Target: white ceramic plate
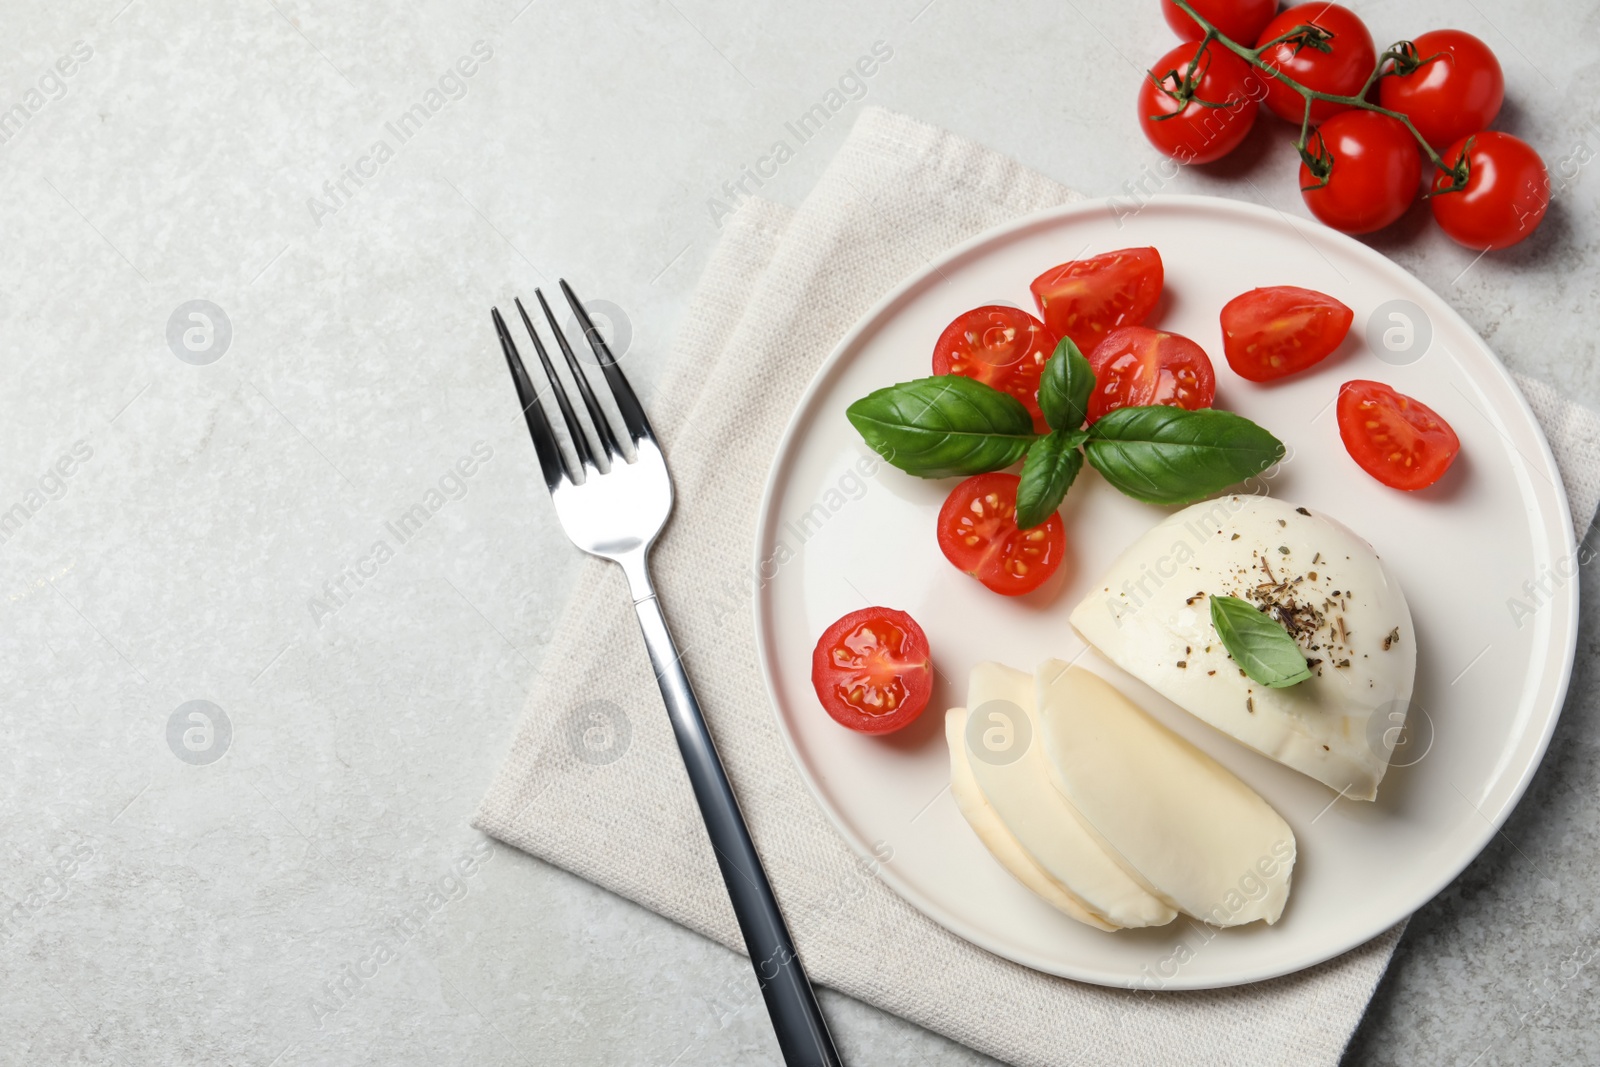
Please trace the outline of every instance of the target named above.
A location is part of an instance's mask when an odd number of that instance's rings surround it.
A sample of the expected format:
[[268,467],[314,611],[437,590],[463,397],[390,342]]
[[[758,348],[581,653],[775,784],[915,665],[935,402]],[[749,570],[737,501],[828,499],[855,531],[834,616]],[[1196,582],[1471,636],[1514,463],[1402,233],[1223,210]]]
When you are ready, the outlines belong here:
[[[923,913],[982,948],[1037,969],[1098,984],[1200,989],[1261,980],[1316,964],[1380,934],[1434,896],[1482,850],[1518,801],[1545,749],[1566,691],[1574,649],[1577,605],[1572,524],[1553,458],[1531,411],[1498,359],[1446,303],[1398,266],[1354,239],[1253,205],[1208,198],[1160,197],[1132,215],[1103,201],[1066,206],[987,233],[915,275],[868,313],[824,364],[793,416],[769,477],[757,538],[757,563],[770,578],[757,595],[758,645],[780,723],[807,783],[846,839],[866,858],[893,851],[880,876]],[[953,481],[924,481],[876,464],[844,416],[848,403],[881,386],[928,375],[933,342],[950,319],[975,305],[1006,302],[1033,310],[1027,283],[1052,264],[1136,244],[1157,246],[1165,263],[1166,291],[1151,322],[1200,342],[1218,369],[1217,404],[1260,422],[1290,447],[1270,493],[1336,516],[1368,539],[1401,579],[1420,643],[1414,720],[1375,803],[1354,802],[1231,741],[1090,652],[1082,661],[1252,785],[1287,819],[1300,842],[1292,896],[1280,923],[1220,931],[1181,919],[1167,928],[1104,934],[1065,918],[1014,881],[980,844],[950,799],[942,709],[962,703],[969,666],[993,658],[1027,670],[1046,657],[1073,658],[1085,645],[1068,624],[1069,610],[1126,545],[1168,512],[1120,496],[1087,467],[1063,507],[1069,550],[1060,576],[1028,598],[1002,599],[951,567],[936,546],[933,520]],[[809,680],[810,651],[823,629],[841,615],[872,603],[908,610],[927,631],[939,676],[928,713],[903,733],[875,739],[840,728],[820,709]],[[1356,311],[1347,342],[1313,371],[1266,388],[1234,376],[1222,356],[1218,312],[1226,301],[1253,286],[1293,284],[1331,293]],[[1340,383],[1356,377],[1382,380],[1438,410],[1459,433],[1463,452],[1442,482],[1417,495],[1386,489],[1355,466],[1340,444],[1333,404]],[[1365,336],[1373,313],[1392,300],[1408,301],[1416,335],[1432,334],[1426,348],[1381,360]],[[1513,597],[1533,610],[1513,613]]]

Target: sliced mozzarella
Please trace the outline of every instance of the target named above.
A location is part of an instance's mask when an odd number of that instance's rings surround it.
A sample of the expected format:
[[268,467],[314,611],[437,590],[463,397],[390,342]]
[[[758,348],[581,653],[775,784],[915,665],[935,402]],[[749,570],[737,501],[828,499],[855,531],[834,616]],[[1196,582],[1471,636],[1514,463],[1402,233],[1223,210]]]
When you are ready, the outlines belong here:
[[970,734],[962,745],[971,771],[986,801],[1031,858],[1097,916],[1114,926],[1126,928],[1163,925],[1175,919],[1175,911],[1139,884],[1095,840],[1065,797],[1050,783],[1036,712],[1033,676],[997,663],[978,663],[969,676],[968,715],[978,717],[976,747]]
[[[1169,517],[1134,543],[1071,614],[1072,625],[1108,659],[1199,718],[1254,749],[1355,799],[1374,800],[1408,707],[1415,674],[1416,642],[1408,606],[1398,584],[1365,541],[1329,517],[1264,496],[1231,496],[1196,504]],[[1289,688],[1269,689],[1245,677],[1224,648],[1210,621],[1209,595],[1232,595],[1254,602],[1285,623],[1312,665],[1313,678]]]
[[1052,780],[1110,855],[1172,906],[1219,927],[1279,919],[1287,899],[1296,851],[1294,835],[1283,819],[1243,782],[1185,740],[1165,728],[1094,673],[1053,660],[1040,665],[1036,677],[1038,710],[1044,753]]
[[1043,869],[1026,851],[986,801],[971,771],[964,740],[967,717],[967,709],[953,708],[946,713],[946,731],[951,757],[951,792],[961,813],[985,847],[1021,884],[1051,905],[1077,921],[1105,931],[1113,931],[1118,928],[1092,912],[1085,903]]

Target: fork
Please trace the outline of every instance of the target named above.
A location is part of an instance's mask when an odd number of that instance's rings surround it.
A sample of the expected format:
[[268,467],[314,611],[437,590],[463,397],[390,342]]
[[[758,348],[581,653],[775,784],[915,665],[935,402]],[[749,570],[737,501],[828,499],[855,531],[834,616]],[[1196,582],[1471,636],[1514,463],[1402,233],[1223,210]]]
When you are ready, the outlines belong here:
[[[593,426],[592,444],[521,299],[515,302],[569,434],[577,464],[571,471],[503,317],[497,308],[490,310],[557,516],[576,548],[619,564],[626,576],[652,667],[787,1067],[837,1067],[842,1064],[791,938],[688,679],[649,575],[648,554],[673,509],[673,489],[665,458],[644,411],[612,353],[567,282],[558,283],[595,356],[626,433],[616,434],[542,292],[534,292]],[[634,456],[629,458],[622,444],[625,437]]]

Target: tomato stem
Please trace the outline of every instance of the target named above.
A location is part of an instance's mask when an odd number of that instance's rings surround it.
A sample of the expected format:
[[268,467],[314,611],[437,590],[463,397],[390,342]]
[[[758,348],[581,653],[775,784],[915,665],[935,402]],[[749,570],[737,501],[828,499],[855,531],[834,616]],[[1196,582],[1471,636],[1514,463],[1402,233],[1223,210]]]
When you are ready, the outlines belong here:
[[1303,24],[1255,48],[1246,47],[1230,39],[1196,11],[1188,0],[1173,0],[1174,4],[1192,18],[1205,34],[1195,60],[1213,40],[1230,50],[1253,67],[1300,95],[1306,102],[1297,149],[1305,159],[1309,139],[1312,104],[1320,101],[1378,113],[1400,121],[1413,136],[1432,163],[1437,169],[1451,176],[1454,189],[1465,185],[1464,160],[1455,167],[1449,166],[1420,133],[1407,115],[1367,101],[1364,96],[1385,72],[1384,67],[1389,61],[1410,62],[1415,58],[1415,47],[1408,41],[1398,42],[1380,55],[1372,72],[1358,94],[1349,96],[1330,94],[1309,88],[1267,66],[1261,59],[1261,53],[1276,45],[1290,42],[1328,52],[1327,32],[1311,24]]
[[1158,90],[1176,103],[1176,109],[1167,113],[1146,116],[1149,121],[1158,122],[1176,118],[1191,104],[1205,108],[1220,108],[1233,109],[1239,106],[1236,102],[1231,104],[1226,101],[1208,101],[1195,95],[1204,72],[1198,70],[1201,59],[1206,55],[1205,48],[1213,38],[1214,34],[1206,34],[1182,73],[1176,68],[1167,71],[1158,79],[1153,71],[1146,74]]
[[1315,131],[1316,149],[1311,151],[1309,144],[1297,146],[1301,157],[1311,175],[1318,180],[1312,185],[1302,186],[1302,191],[1307,192],[1326,186],[1332,174],[1334,163],[1334,158],[1319,130]]
[[1200,59],[1209,44],[1215,37],[1215,32],[1208,31],[1202,39],[1190,61],[1184,79],[1186,84],[1193,84]]
[[1415,47],[1408,41],[1401,41],[1391,46],[1378,56],[1374,69],[1355,96],[1364,99],[1371,88],[1379,79],[1387,73],[1384,69],[1386,62],[1395,61],[1398,70],[1398,62],[1409,50],[1409,54],[1415,55]]

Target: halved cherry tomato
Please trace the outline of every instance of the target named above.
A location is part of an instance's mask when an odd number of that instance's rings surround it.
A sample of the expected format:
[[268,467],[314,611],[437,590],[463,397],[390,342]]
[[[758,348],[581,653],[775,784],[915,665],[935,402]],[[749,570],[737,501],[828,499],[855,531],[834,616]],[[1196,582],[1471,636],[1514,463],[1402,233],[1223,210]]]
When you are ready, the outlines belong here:
[[1464,245],[1481,250],[1505,248],[1524,239],[1538,227],[1548,209],[1551,192],[1548,173],[1538,153],[1519,138],[1497,131],[1480,131],[1449,147],[1442,155],[1445,165],[1454,167],[1464,154],[1468,157],[1468,179],[1463,189],[1445,192],[1452,179],[1443,171],[1436,171],[1429,203],[1436,221],[1451,238]]
[[[1278,0],[1190,0],[1190,6],[1209,22],[1222,34],[1237,43],[1249,47],[1256,43],[1262,30],[1276,13]],[[1198,42],[1204,35],[1199,24],[1170,0],[1162,0],[1163,14],[1168,24],[1181,40]]]
[[1111,411],[1124,406],[1168,405],[1193,410],[1210,407],[1215,395],[1215,374],[1208,356],[1198,344],[1183,336],[1136,325],[1111,331],[1088,357],[1096,382],[1090,397],[1087,420],[1091,423]]
[[1353,321],[1353,310],[1327,294],[1292,286],[1277,286],[1253,289],[1235,298],[1223,307],[1220,317],[1226,358],[1231,368],[1242,377],[1255,382],[1270,381],[1299,372],[1319,362],[1339,346]]
[[1353,380],[1342,385],[1337,402],[1337,418],[1340,434],[1349,455],[1368,473],[1384,485],[1403,490],[1419,490],[1434,484],[1445,473],[1460,450],[1460,440],[1447,422],[1430,408],[1384,384],[1368,380]]
[[1180,102],[1180,96],[1198,47],[1195,42],[1182,43],[1161,58],[1142,81],[1137,98],[1140,125],[1146,137],[1158,150],[1184,164],[1212,162],[1227,155],[1241,143],[1255,122],[1261,90],[1260,74],[1223,47],[1212,43],[1199,58],[1192,98]]
[[927,706],[932,686],[932,669],[927,638],[918,624],[906,612],[877,606],[854,611],[838,620],[823,633],[813,652],[812,679],[818,698],[829,715],[841,725],[863,733],[882,734],[898,730],[915,720]]
[[[1312,46],[1283,42],[1264,49],[1259,56],[1266,72],[1266,106],[1279,117],[1296,124],[1302,123],[1306,100],[1273,76],[1276,71],[1307,88],[1333,95],[1352,96],[1359,92],[1376,65],[1376,50],[1370,33],[1357,14],[1337,4],[1313,1],[1284,11],[1266,25],[1256,43],[1258,47],[1303,25],[1315,26],[1330,34],[1327,53]],[[1349,106],[1318,100],[1311,107],[1312,122],[1321,122]]]
[[1398,220],[1418,196],[1421,177],[1421,159],[1415,139],[1399,120],[1370,110],[1350,110],[1339,113],[1320,125],[1312,136],[1313,149],[1322,152],[1332,163],[1326,179],[1320,182],[1303,160],[1299,169],[1303,200],[1321,222],[1342,232],[1354,234],[1373,232]]
[[934,375],[957,374],[977,380],[1020,399],[1033,416],[1036,432],[1049,432],[1037,399],[1040,376],[1058,341],[1041,322],[1021,309],[999,305],[986,305],[961,314],[946,327],[936,343],[932,364]]
[[[1504,74],[1494,54],[1483,41],[1465,31],[1446,29],[1423,33],[1413,40],[1414,55],[1397,61],[1396,70],[1378,81],[1378,100],[1382,107],[1406,115],[1426,141],[1437,150],[1488,127],[1500,110],[1504,96]],[[1407,74],[1397,72],[1412,63],[1416,64]]]
[[1163,265],[1158,251],[1152,247],[1122,249],[1061,264],[1039,275],[1030,285],[1048,329],[1058,337],[1070,337],[1085,355],[1109,332],[1117,327],[1140,324],[1151,312],[1160,298],[1163,280]]
[[937,527],[938,544],[946,557],[957,568],[979,580],[990,590],[1009,596],[1025,594],[1039,587],[1058,569],[1065,552],[1064,529],[1059,514],[1052,514],[1045,523],[1025,531],[1018,529],[1015,519],[1017,491],[1020,480],[1016,475],[996,472],[969,477],[953,490],[940,511]]

